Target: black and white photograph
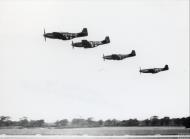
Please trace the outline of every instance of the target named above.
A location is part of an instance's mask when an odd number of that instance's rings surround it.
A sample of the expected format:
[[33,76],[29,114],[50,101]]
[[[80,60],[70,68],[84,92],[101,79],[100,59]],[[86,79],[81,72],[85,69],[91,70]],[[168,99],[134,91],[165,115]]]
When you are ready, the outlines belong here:
[[0,139],[84,139],[86,138],[93,139],[190,139],[190,101],[189,78],[189,4],[189,0],[0,0]]

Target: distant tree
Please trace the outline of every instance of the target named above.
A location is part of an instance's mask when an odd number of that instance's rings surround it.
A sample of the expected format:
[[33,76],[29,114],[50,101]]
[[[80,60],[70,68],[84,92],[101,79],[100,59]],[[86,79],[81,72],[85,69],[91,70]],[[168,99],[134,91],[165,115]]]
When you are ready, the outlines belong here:
[[120,126],[127,126],[127,122],[129,122],[127,120],[123,120],[120,122]]
[[176,118],[169,119],[171,118],[169,117],[164,117],[160,119],[159,120],[158,116],[153,116],[149,119],[141,120],[143,121],[138,121],[137,119],[133,119],[125,120],[120,121],[116,119],[108,119],[104,121],[102,120],[96,121],[91,117],[90,117],[86,119],[79,118],[75,118],[70,122],[66,119],[59,120],[54,123],[55,124],[45,123],[45,121],[43,119],[39,120],[31,120],[29,121],[27,117],[23,117],[18,120],[20,121],[12,121],[9,116],[0,116],[0,127],[12,126],[29,127],[44,127],[48,126],[65,127],[90,127],[113,126],[185,126],[186,128],[190,128],[190,117]]
[[172,118],[174,119],[170,119],[170,125],[173,126],[182,126],[183,124],[182,123],[182,119],[180,118]]
[[150,124],[150,120],[148,119],[146,119],[142,122],[144,122],[144,126],[149,126]]
[[160,120],[160,125],[163,126],[169,126],[170,120],[170,118],[169,117],[165,117],[161,119]]
[[12,121],[11,121],[9,116],[0,116],[0,126],[10,126],[12,123]]
[[97,120],[98,126],[103,126],[104,122],[103,120],[99,120],[98,122]]
[[151,126],[160,126],[160,119],[159,121],[158,116],[152,116],[150,119]]
[[76,118],[72,120],[71,125],[75,127],[87,127],[88,124],[86,120],[81,118]]
[[94,121],[92,117],[90,117],[86,119],[88,126],[89,127],[96,127],[100,126],[98,122],[99,121]]
[[136,119],[130,119],[128,120],[127,121],[127,126],[138,126],[139,125],[139,121]]
[[0,121],[6,121],[10,120],[10,116],[0,116]]
[[31,120],[30,123],[29,121],[27,126],[30,127],[43,127],[45,122],[43,121],[45,120],[40,119],[42,120]]
[[186,128],[190,128],[190,117],[186,117],[188,118],[184,118],[182,122],[182,123]]
[[112,119],[111,123],[112,121],[112,126],[118,126],[120,122],[121,121],[115,120],[117,119]]
[[94,124],[94,122],[92,117],[88,117],[90,118],[86,118],[88,119],[86,120],[88,125],[88,127],[92,127]]
[[63,127],[68,125],[69,121],[67,119],[63,119],[59,121],[54,122],[56,123],[54,124],[58,127]]
[[104,122],[104,126],[112,126],[112,120],[109,119]]
[[29,122],[27,117],[24,117],[20,118],[19,122],[19,126],[26,127],[29,125]]

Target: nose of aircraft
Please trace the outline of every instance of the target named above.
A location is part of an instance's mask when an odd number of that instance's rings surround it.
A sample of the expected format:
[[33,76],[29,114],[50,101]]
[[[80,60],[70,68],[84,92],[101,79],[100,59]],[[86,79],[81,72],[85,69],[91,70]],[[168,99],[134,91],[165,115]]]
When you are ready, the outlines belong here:
[[75,46],[74,42],[72,40],[72,45],[71,43],[73,49]]
[[75,46],[75,42],[74,44],[73,40],[71,45],[74,47]]
[[46,32],[45,34],[45,28],[44,30],[44,34],[43,35],[46,42],[46,35],[45,37]]
[[52,35],[48,33],[45,33],[44,36],[47,37],[51,37]]

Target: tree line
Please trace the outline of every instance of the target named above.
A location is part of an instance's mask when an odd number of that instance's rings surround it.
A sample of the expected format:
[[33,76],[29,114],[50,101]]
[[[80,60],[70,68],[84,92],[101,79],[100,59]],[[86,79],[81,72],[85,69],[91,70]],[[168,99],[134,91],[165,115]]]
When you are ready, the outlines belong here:
[[93,120],[93,118],[89,118],[85,119],[81,118],[75,118],[70,121],[67,119],[57,120],[56,122],[52,123],[46,123],[45,120],[42,119],[38,120],[30,120],[26,117],[23,117],[16,121],[11,120],[11,117],[7,116],[0,116],[0,127],[3,128],[23,128],[42,127],[62,128],[71,128],[90,127],[121,127],[140,126],[185,126],[186,128],[190,128],[190,117],[177,118],[173,118],[167,117],[160,118],[157,116],[152,116],[151,118],[143,120],[132,119],[124,120],[111,119],[103,120]]

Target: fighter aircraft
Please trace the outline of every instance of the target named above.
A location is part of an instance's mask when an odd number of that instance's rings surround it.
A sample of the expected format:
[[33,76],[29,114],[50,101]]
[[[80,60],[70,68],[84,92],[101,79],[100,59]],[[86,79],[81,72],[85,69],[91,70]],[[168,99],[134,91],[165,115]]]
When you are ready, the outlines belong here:
[[133,51],[129,54],[114,54],[106,56],[103,55],[103,59],[106,60],[104,59],[111,60],[122,60],[126,58],[136,56],[136,54],[135,50],[131,50]]
[[77,37],[81,37],[88,36],[88,33],[87,28],[83,28],[82,32],[76,33],[62,32],[58,32],[46,33],[44,28],[44,34],[43,35],[45,39],[46,42],[46,38],[56,39],[65,40],[70,40]]
[[108,37],[107,35],[103,41],[93,41],[83,40],[80,42],[76,42],[75,44],[72,40],[72,44],[73,48],[76,47],[91,48],[97,47],[97,46],[105,44],[110,43],[109,35]]
[[139,72],[142,73],[140,72],[145,73],[150,73],[154,74],[159,72],[169,70],[169,69],[168,65],[165,65],[164,68],[159,68],[145,69],[141,69],[141,67]]

